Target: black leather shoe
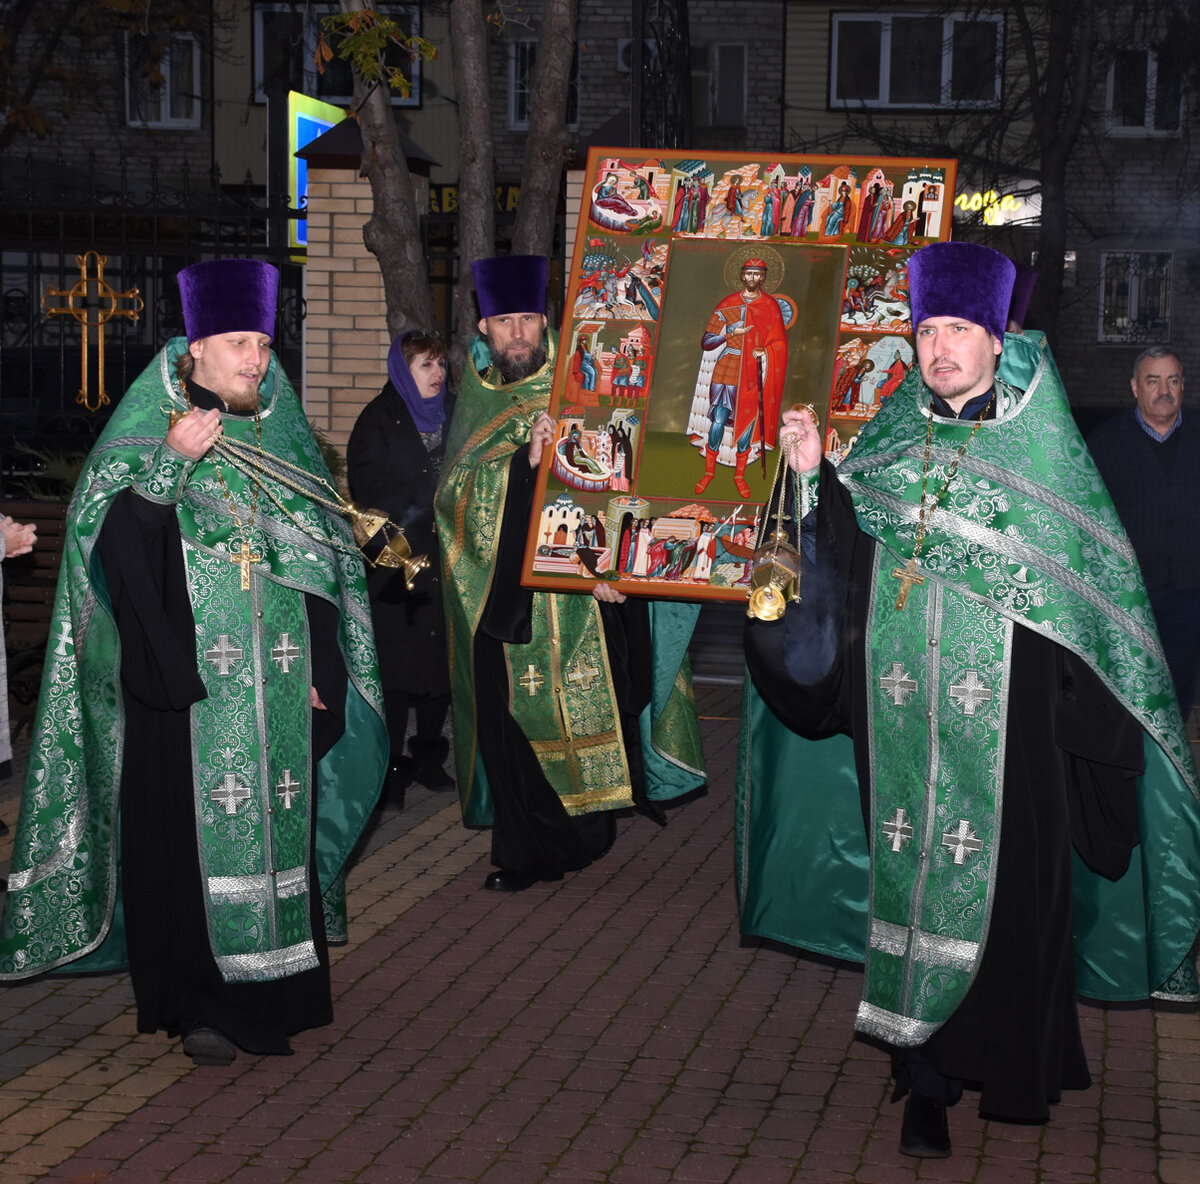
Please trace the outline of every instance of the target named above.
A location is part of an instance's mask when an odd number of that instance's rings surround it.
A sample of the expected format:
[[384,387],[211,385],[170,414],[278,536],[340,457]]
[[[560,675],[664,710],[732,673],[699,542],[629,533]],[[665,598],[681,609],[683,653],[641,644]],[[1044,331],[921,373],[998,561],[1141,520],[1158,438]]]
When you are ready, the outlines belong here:
[[492,891],[515,892],[522,891],[539,882],[552,882],[562,880],[563,871],[544,872],[532,871],[521,871],[509,869],[500,869],[489,874],[484,881],[484,888]]
[[196,1065],[213,1066],[226,1066],[236,1058],[237,1049],[233,1042],[221,1032],[213,1028],[198,1024],[186,1027],[183,1033],[182,1046],[184,1053],[190,1057]]
[[909,1156],[923,1158],[943,1158],[951,1156],[951,1148],[946,1105],[914,1092],[909,1095],[904,1110],[900,1140],[900,1152]]
[[431,791],[443,791],[453,789],[456,784],[442,766],[449,753],[449,742],[447,738],[439,736],[431,739],[422,739],[414,735],[409,741],[408,747],[412,758],[414,780]]

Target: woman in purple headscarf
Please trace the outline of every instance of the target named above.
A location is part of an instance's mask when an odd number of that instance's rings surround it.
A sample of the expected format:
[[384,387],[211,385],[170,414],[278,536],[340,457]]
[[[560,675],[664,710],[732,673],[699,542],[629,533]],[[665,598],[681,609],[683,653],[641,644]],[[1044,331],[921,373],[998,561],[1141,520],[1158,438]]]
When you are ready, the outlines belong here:
[[[414,590],[408,592],[402,572],[381,568],[370,569],[368,581],[391,747],[391,762],[387,791],[402,806],[405,788],[414,781],[434,790],[451,789],[454,783],[443,767],[449,745],[442,733],[449,705],[449,684],[438,546],[433,517],[433,499],[443,460],[445,427],[450,421],[453,405],[446,386],[447,355],[445,342],[435,334],[411,330],[392,343],[388,359],[388,381],[380,393],[360,414],[347,445],[348,478],[352,499],[361,508],[379,509],[403,529],[414,555],[427,554],[430,566],[416,577]],[[415,714],[416,731],[404,752],[410,708]]]

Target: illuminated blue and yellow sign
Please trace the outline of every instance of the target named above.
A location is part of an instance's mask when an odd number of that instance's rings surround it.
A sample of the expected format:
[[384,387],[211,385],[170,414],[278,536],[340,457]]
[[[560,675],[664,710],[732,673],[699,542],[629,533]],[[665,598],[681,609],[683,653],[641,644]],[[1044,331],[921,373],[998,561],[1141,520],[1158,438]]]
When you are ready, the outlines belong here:
[[[296,153],[347,117],[347,112],[342,108],[290,90],[288,96],[288,117],[289,203],[293,209],[305,208],[307,201],[307,161],[297,158]],[[307,220],[294,218],[289,220],[289,247],[307,248]]]

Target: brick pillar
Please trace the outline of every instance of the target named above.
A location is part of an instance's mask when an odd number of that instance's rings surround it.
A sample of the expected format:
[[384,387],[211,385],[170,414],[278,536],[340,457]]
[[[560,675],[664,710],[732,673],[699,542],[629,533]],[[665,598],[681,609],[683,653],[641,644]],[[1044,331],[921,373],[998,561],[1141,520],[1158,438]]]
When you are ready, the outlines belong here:
[[378,394],[386,379],[386,363],[390,342],[383,289],[378,263],[363,244],[362,230],[372,211],[370,183],[352,170],[310,168],[308,186],[308,234],[306,342],[305,346],[306,410],[311,420],[343,452],[352,427],[363,407]]

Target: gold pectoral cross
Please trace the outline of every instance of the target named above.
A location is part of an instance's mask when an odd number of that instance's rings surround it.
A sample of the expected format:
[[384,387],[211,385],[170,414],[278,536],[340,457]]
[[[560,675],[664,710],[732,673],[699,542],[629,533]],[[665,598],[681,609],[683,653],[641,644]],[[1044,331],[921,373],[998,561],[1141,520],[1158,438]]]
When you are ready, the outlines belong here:
[[896,610],[902,610],[905,606],[911,587],[925,582],[925,577],[917,572],[916,560],[914,556],[908,560],[907,565],[903,568],[898,567],[893,569],[891,575],[902,583],[895,602]]
[[238,543],[238,548],[229,550],[229,561],[240,566],[241,570],[241,590],[250,591],[250,568],[252,563],[262,560],[261,554],[250,551],[248,543],[244,540]]

